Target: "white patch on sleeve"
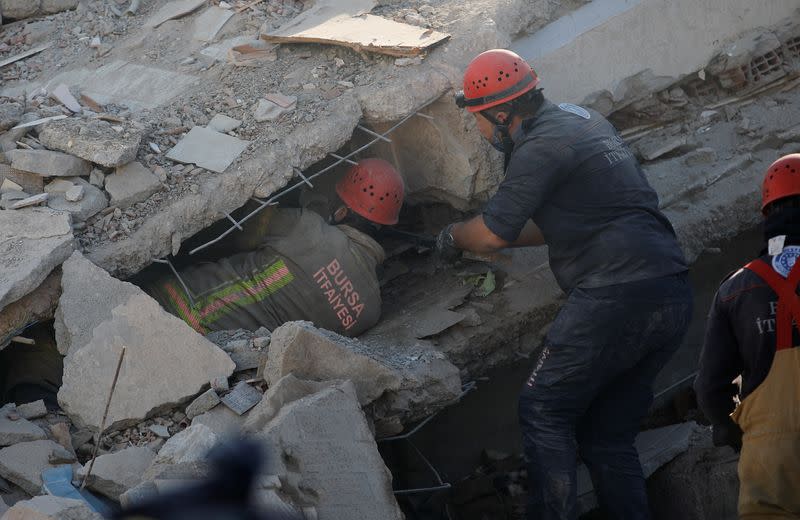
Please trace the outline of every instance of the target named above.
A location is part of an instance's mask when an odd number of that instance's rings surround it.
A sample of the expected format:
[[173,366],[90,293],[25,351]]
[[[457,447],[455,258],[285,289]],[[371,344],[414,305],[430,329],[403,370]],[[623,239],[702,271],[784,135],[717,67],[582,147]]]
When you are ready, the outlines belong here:
[[567,103],[562,103],[558,105],[561,110],[572,113],[578,116],[588,120],[591,116],[587,110],[582,107],[573,104]]
[[786,235],[781,235],[770,238],[768,242],[768,255],[773,256],[779,255],[783,251],[785,243]]
[[786,278],[793,267],[800,253],[800,246],[795,246],[791,245],[785,247],[781,253],[772,257],[772,266],[775,271],[785,278]]

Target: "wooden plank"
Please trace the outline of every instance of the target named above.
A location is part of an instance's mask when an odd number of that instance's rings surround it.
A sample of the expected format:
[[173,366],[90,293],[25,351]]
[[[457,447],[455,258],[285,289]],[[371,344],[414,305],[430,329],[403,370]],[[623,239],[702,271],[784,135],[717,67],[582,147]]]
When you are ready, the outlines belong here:
[[447,40],[451,35],[432,30],[392,21],[378,16],[367,14],[374,4],[371,0],[324,0],[278,29],[261,35],[262,40],[277,43],[319,43],[346,46],[359,51],[367,51],[401,57],[420,55],[433,46]]
[[15,62],[33,55],[38,53],[52,46],[53,42],[48,42],[37,46],[17,55],[7,58],[4,60],[0,61],[0,68],[4,67]]

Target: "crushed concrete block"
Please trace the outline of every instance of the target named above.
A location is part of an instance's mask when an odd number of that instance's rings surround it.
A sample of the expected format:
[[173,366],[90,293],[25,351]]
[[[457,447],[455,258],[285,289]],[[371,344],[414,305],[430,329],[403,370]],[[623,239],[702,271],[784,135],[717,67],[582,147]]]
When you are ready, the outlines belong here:
[[74,182],[64,179],[55,179],[48,183],[44,188],[45,193],[51,194],[60,193],[64,193],[75,186]]
[[270,121],[276,120],[283,114],[291,112],[295,109],[297,97],[291,96],[286,96],[279,94],[269,94],[264,97],[267,99],[260,99],[254,109],[254,119],[259,122]]
[[84,196],[84,187],[81,185],[76,185],[69,189],[65,193],[65,197],[68,202],[77,202],[81,200]]
[[148,429],[160,438],[164,439],[168,439],[170,436],[170,434],[167,426],[159,424],[153,424]]
[[240,416],[225,406],[217,406],[212,409],[195,417],[192,421],[191,425],[203,425],[209,428],[212,432],[218,436],[223,437],[233,434],[238,433],[246,419],[247,419],[252,411],[244,415]]
[[[118,500],[123,493],[141,483],[143,474],[152,463],[156,455],[153,451],[145,447],[131,447],[109,454],[101,455],[96,459],[87,483],[87,487],[114,500]],[[88,464],[77,471],[77,478],[82,481],[88,469]]]
[[[100,212],[108,206],[108,201],[104,193],[98,188],[79,177],[68,179],[73,183],[73,187],[61,193],[53,193],[48,200],[47,206],[53,209],[70,213],[74,222],[83,222]],[[80,190],[82,196],[75,200],[68,200],[74,198],[75,190]]]
[[207,453],[217,442],[218,438],[209,428],[201,424],[193,425],[189,427],[170,438],[160,450],[149,468],[144,474],[144,480],[151,480],[162,475],[164,468],[173,465],[180,465],[196,463],[205,461]]
[[[319,518],[341,519],[352,518],[378,518],[387,520],[404,518],[392,492],[391,475],[379,453],[366,419],[360,407],[353,384],[347,380],[285,405],[256,437],[263,440],[269,452],[268,458],[270,467],[263,473],[278,475],[285,484],[281,489],[282,495],[303,506],[315,508]],[[291,467],[283,465],[288,457],[292,462]]]
[[641,155],[644,160],[651,161],[656,159],[681,147],[686,145],[688,141],[686,135],[676,135],[674,136],[655,136],[648,139],[640,141],[638,148]]
[[42,471],[53,466],[50,461],[54,454],[60,459],[66,451],[63,447],[50,440],[38,440],[36,441],[18,443],[0,450],[0,476],[12,482],[31,495],[40,494],[43,483],[41,477]]
[[714,148],[702,147],[687,154],[684,161],[687,166],[695,166],[712,163],[717,160],[717,153]]
[[139,288],[132,284],[114,278],[101,268],[96,266],[79,252],[75,252],[63,263],[62,290],[55,316],[54,328],[58,351],[63,355],[70,353],[73,348],[79,349],[91,342],[93,329],[103,322],[112,319],[112,309],[126,302],[132,297],[143,293]]
[[121,166],[134,160],[143,136],[143,131],[126,124],[122,132],[115,132],[109,123],[101,120],[67,119],[48,123],[40,130],[39,139],[44,146],[52,150],[58,150],[75,156],[84,159],[85,171],[78,173],[66,173],[61,176],[89,176],[92,167],[85,160],[108,167]]
[[214,172],[221,173],[249,146],[250,142],[242,140],[202,127],[194,127],[168,152],[166,157],[177,162],[187,164],[193,164]]
[[105,175],[102,171],[97,169],[93,169],[90,174],[89,179],[90,184],[99,188],[103,188],[105,181]]
[[[16,407],[16,412],[22,417],[29,420],[42,417],[47,414],[47,409],[43,400],[42,399],[33,402],[21,404]],[[33,441],[37,439],[29,439]]]
[[66,153],[50,150],[33,150],[19,149],[6,152],[6,157],[11,160],[11,168],[47,177],[68,177],[89,175],[92,165],[87,161]]
[[111,310],[112,318],[95,326],[90,344],[69,353],[65,360],[62,386],[58,393],[58,402],[75,424],[93,429],[99,428],[106,396],[99,388],[110,388],[121,346],[125,345],[127,350],[116,388],[116,396],[136,395],[136,399],[117,398],[111,402],[107,423],[111,429],[131,425],[170,405],[184,402],[197,393],[214,377],[231,375],[235,366],[227,355],[192,329],[180,319],[165,312],[156,301],[144,294],[138,294]]
[[235,13],[231,10],[222,8],[215,6],[211,6],[198,16],[195,21],[192,39],[203,42],[210,42],[214,40],[219,32],[227,22]]
[[61,290],[61,275],[60,270],[56,269],[33,291],[5,307],[0,314],[0,350],[7,346],[12,338],[28,325],[37,321],[45,321],[51,318],[57,305]]
[[8,446],[19,443],[46,439],[46,434],[42,429],[24,418],[21,413],[17,412],[12,404],[0,408],[0,446]]
[[186,414],[187,418],[191,419],[210,410],[220,403],[220,399],[213,388],[208,390],[196,398],[186,409]]
[[105,189],[111,197],[111,204],[123,209],[128,207],[135,203],[144,201],[161,188],[161,184],[158,178],[146,167],[138,162],[134,161],[116,169],[114,173],[105,177]]
[[20,103],[12,102],[0,104],[0,131],[6,131],[19,123],[22,119],[24,108]]
[[318,392],[330,386],[332,382],[319,382],[298,379],[293,373],[289,373],[268,388],[261,401],[250,412],[242,427],[244,431],[255,432],[261,429],[275,417],[285,405],[299,399]]
[[175,0],[164,5],[157,11],[145,22],[144,27],[151,28],[155,28],[167,21],[185,16],[195,11],[207,3],[205,0]]
[[265,355],[262,351],[254,350],[252,341],[246,341],[242,340],[238,341],[232,341],[220,347],[229,354],[236,365],[236,372],[257,368]]
[[11,206],[12,209],[20,209],[32,206],[36,206],[43,203],[47,201],[50,195],[46,193],[41,193],[43,194],[34,195],[14,202]]
[[92,511],[84,501],[68,498],[46,495],[33,497],[32,499],[18,502],[8,510],[2,520],[102,520],[103,518],[99,513]]
[[74,250],[74,242],[69,215],[61,213],[45,208],[35,208],[22,211],[0,211],[0,243],[5,244],[0,253],[0,263],[3,267],[0,271],[0,310],[10,303],[19,299],[39,286],[55,267],[61,264]]
[[241,126],[242,122],[239,120],[235,119],[223,114],[216,114],[207,125],[207,128],[222,133],[226,133],[232,131]]

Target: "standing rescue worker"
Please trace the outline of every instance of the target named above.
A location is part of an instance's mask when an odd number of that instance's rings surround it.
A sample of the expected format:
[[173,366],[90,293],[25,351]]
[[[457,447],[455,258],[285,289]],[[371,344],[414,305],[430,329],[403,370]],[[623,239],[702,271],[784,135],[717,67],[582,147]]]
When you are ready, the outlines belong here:
[[[800,153],[782,157],[769,167],[764,178],[762,192],[762,211],[764,215],[764,234],[768,247],[759,257],[725,279],[717,292],[708,317],[705,341],[695,388],[701,409],[712,423],[715,445],[729,445],[741,452],[738,467],[740,486],[738,506],[740,518],[800,518],[800,363],[800,336],[797,331],[800,320],[800,299],[797,292],[800,277],[800,220]],[[741,374],[741,390],[731,382]],[[738,394],[742,402],[734,409],[733,397]]]
[[271,330],[287,321],[308,320],[319,326],[346,336],[356,336],[374,325],[380,317],[381,299],[376,267],[384,261],[384,250],[370,235],[382,225],[396,225],[403,201],[404,187],[399,173],[387,162],[379,159],[366,159],[351,167],[335,187],[340,202],[327,221],[316,212],[295,208],[283,208],[262,212],[260,221],[244,228],[235,248],[242,252],[215,262],[209,262],[190,267],[180,272],[180,279],[171,275],[145,288],[165,309],[181,318],[200,333],[241,328],[253,330],[263,326]]
[[451,224],[440,232],[436,247],[445,258],[462,249],[486,254],[508,247],[548,245],[551,269],[568,298],[546,336],[544,347],[520,396],[519,409],[529,480],[528,519],[576,519],[576,479],[577,453],[589,467],[601,507],[614,519],[641,519],[650,517],[641,466],[633,443],[641,420],[652,402],[652,380],[681,343],[690,320],[692,304],[686,263],[670,223],[658,209],[658,199],[628,147],[609,122],[597,112],[569,104],[552,104],[536,87],[539,79],[529,65],[519,56],[507,50],[491,50],[478,55],[467,67],[457,102],[475,116],[479,132],[507,157],[505,177],[481,214],[468,221]]

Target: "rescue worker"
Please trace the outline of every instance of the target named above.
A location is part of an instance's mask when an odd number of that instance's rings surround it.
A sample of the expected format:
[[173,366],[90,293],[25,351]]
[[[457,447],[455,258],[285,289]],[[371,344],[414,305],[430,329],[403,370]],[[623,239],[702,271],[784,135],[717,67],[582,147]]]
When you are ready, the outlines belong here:
[[[762,210],[764,217],[764,237],[768,247],[759,257],[726,278],[719,287],[708,316],[705,340],[695,387],[699,405],[713,426],[713,438],[716,446],[729,445],[741,452],[738,467],[740,485],[738,505],[739,518],[800,518],[800,354],[800,338],[797,327],[800,322],[800,300],[796,292],[800,279],[800,225],[800,154],[790,154],[779,159],[767,169],[762,186]],[[731,382],[741,374],[741,389]],[[733,397],[738,394],[742,402],[735,409]]]
[[403,179],[389,163],[380,159],[365,159],[349,169],[335,187],[339,200],[328,221],[317,213],[299,208],[280,208],[261,213],[261,221],[244,228],[235,246],[238,253],[215,262],[203,263],[183,270],[178,278],[171,275],[147,286],[146,291],[159,301],[165,309],[181,318],[201,333],[240,328],[254,330],[262,326],[271,330],[287,321],[308,320],[320,327],[348,336],[356,336],[373,326],[380,317],[381,299],[376,269],[384,260],[384,249],[370,236],[379,226],[396,224],[404,195]]
[[473,113],[480,134],[506,155],[506,175],[480,216],[446,226],[438,235],[437,248],[442,256],[451,257],[461,249],[487,255],[506,247],[548,245],[550,267],[568,298],[548,332],[542,350],[520,395],[519,412],[529,479],[528,519],[576,519],[576,452],[588,466],[601,507],[614,519],[649,518],[644,476],[633,443],[640,422],[652,402],[652,380],[682,342],[690,320],[692,304],[687,265],[669,220],[658,210],[658,199],[626,143],[600,113],[570,104],[552,104],[537,88],[538,76],[521,57],[507,50],[495,49],[480,54],[467,67],[456,103]]

